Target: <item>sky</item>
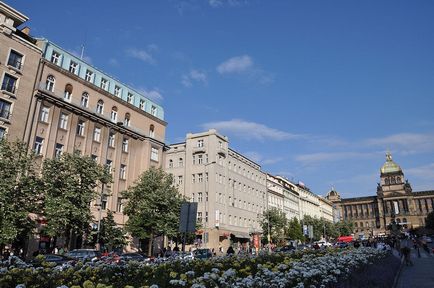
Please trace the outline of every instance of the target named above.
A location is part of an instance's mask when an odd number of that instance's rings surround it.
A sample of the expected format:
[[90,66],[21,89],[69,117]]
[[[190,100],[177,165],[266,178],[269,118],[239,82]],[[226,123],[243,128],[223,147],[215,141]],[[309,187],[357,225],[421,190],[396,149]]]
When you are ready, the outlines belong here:
[[333,186],[344,198],[375,195],[386,151],[390,150],[394,159],[402,168],[414,191],[434,190],[434,47],[434,1],[368,1],[313,1],[217,0],[91,1],[17,0],[6,2],[28,16],[32,36],[46,38],[77,55],[85,45],[85,60],[140,91],[163,106],[167,123],[166,140],[168,144],[184,141],[186,134],[200,132],[213,128],[229,138],[230,147],[261,165],[263,172],[286,177],[293,182],[303,181],[315,194],[325,195]]

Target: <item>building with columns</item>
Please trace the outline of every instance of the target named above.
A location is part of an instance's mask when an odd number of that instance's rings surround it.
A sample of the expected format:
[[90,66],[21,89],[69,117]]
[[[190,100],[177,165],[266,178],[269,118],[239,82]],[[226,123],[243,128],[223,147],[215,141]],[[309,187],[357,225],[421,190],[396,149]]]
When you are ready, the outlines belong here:
[[387,226],[393,221],[400,224],[406,229],[422,227],[425,225],[425,219],[428,213],[434,210],[434,190],[414,192],[409,181],[405,179],[403,171],[399,165],[392,160],[392,155],[388,152],[386,155],[386,161],[380,170],[380,181],[377,185],[377,192],[375,196],[360,197],[354,198],[341,198],[338,192],[333,189],[327,194],[327,199],[331,201],[335,207],[334,217],[335,221],[350,221],[354,223],[354,233],[357,235],[371,236],[384,235],[388,233]]
[[267,207],[266,190],[266,175],[258,164],[230,148],[228,138],[219,134],[215,129],[204,132],[187,134],[185,142],[170,145],[170,149],[167,151],[164,165],[167,172],[172,174],[180,193],[192,202],[198,202],[197,222],[203,227],[199,233],[202,238],[202,246],[217,249],[221,247],[225,251],[231,244],[248,246],[252,239],[252,235],[261,232],[259,218]]

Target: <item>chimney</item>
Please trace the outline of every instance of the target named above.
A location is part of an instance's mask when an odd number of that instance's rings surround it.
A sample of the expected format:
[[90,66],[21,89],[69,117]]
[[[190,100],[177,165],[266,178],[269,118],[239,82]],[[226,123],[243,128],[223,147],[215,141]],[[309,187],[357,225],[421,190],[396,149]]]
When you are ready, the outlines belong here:
[[22,32],[27,35],[30,36],[30,28],[27,26],[23,28],[22,27],[21,32]]

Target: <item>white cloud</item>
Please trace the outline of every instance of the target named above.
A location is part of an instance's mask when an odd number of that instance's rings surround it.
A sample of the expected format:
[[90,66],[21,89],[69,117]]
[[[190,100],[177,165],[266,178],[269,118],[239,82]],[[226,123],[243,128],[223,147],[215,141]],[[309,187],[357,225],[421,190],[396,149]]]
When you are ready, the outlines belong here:
[[114,58],[110,58],[109,60],[109,64],[113,66],[119,66],[119,64],[118,60]]
[[156,89],[152,90],[148,90],[143,88],[138,89],[138,90],[141,94],[147,98],[156,102],[159,103],[164,99],[160,92]]
[[233,57],[223,62],[219,65],[218,64],[217,70],[220,74],[235,73],[242,73],[251,70],[253,67],[253,62],[250,56],[246,55],[241,55],[243,56],[239,56]]
[[151,64],[155,64],[156,62],[151,53],[153,50],[148,47],[147,50],[142,50],[134,48],[127,49],[127,51],[126,51],[129,56],[140,60],[146,63]]
[[369,146],[377,146],[382,147],[386,149],[390,149],[394,148],[403,154],[413,154],[430,151],[434,150],[434,133],[400,133],[391,135],[381,138],[373,138],[365,140],[365,144]]
[[365,152],[367,153],[361,152],[319,152],[321,153],[303,154],[299,155],[295,157],[295,160],[305,165],[314,165],[319,164],[325,162],[338,161],[357,158],[376,157],[383,152]]
[[223,1],[221,0],[209,0],[209,4],[210,6],[216,8],[214,7],[219,7],[223,5]]
[[194,69],[192,69],[188,74],[184,74],[182,77],[181,83],[186,87],[189,87],[193,86],[193,82],[198,82],[204,84],[202,85],[206,85],[207,83],[207,76],[205,72]]
[[224,6],[226,4],[230,6],[239,6],[248,2],[245,0],[209,0],[208,2],[211,7],[216,8]]
[[204,129],[216,129],[223,133],[231,134],[233,137],[237,137],[242,138],[248,140],[275,140],[279,141],[284,140],[298,139],[304,136],[293,134],[283,131],[278,130],[259,123],[245,121],[240,119],[233,119],[228,121],[222,121],[205,123],[201,125]]
[[406,176],[411,176],[407,178],[409,178],[412,185],[413,191],[418,191],[431,190],[433,189],[434,169],[434,162],[429,164],[415,167],[407,169],[403,169]]

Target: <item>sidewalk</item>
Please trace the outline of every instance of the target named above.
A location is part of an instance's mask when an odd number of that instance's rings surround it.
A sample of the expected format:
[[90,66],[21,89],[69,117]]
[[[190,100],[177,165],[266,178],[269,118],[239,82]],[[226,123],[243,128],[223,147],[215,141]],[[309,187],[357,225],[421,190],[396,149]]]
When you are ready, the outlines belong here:
[[411,288],[415,287],[422,288],[429,288],[434,287],[434,275],[433,271],[434,263],[434,254],[427,254],[422,248],[420,253],[422,257],[418,258],[416,250],[412,249],[411,254],[411,261],[415,264],[412,266],[407,266],[404,264],[396,286],[396,288]]

